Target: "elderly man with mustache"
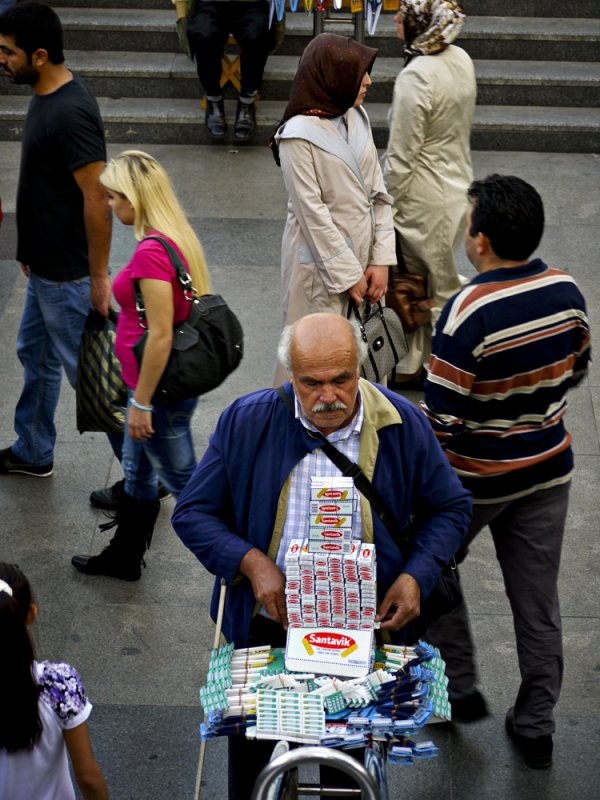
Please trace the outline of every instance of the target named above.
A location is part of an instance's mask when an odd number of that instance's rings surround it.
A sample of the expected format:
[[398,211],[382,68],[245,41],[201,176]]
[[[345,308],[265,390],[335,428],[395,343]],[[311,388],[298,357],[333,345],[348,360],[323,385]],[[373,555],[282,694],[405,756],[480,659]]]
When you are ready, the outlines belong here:
[[[224,616],[223,633],[239,647],[257,644],[282,645],[285,641],[286,618],[284,556],[291,539],[307,535],[311,476],[332,477],[341,474],[321,448],[322,434],[351,460],[359,464],[398,521],[398,532],[411,522],[415,531],[415,546],[408,559],[404,559],[394,536],[389,532],[364,496],[360,496],[353,531],[354,538],[377,544],[378,618],[395,641],[403,642],[403,627],[419,614],[421,601],[426,598],[462,541],[470,518],[471,500],[452,471],[423,414],[408,401],[359,377],[364,348],[358,329],[334,312],[307,315],[284,330],[279,345],[279,359],[290,373],[290,382],[283,387],[291,407],[271,388],[239,398],[223,412],[203,458],[178,501],[172,520],[177,534],[208,571],[230,584]],[[269,742],[248,742],[241,737],[230,737],[230,798],[249,797],[254,780],[268,758]],[[218,597],[218,579],[211,610],[215,616]]]

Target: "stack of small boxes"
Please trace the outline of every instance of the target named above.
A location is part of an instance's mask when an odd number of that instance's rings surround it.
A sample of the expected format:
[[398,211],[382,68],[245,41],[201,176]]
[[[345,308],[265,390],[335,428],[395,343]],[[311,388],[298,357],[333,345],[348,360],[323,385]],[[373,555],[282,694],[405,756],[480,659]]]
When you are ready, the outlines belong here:
[[352,479],[346,478],[331,478],[311,477],[311,484],[308,547],[309,552],[318,553],[349,553],[352,546],[352,531],[355,509],[355,497]]
[[[350,479],[312,478],[309,535],[306,539],[292,539],[285,557],[286,585],[286,602],[288,618],[291,627],[328,627],[350,629],[373,629],[377,603],[376,592],[376,568],[375,545],[352,541],[352,524],[354,516],[354,488]],[[336,513],[330,508],[315,512],[315,506],[319,505],[342,506]],[[332,531],[341,532],[341,537],[337,542],[325,535]],[[331,527],[331,517],[337,517],[338,527]],[[315,521],[321,516],[327,518],[324,524]]]

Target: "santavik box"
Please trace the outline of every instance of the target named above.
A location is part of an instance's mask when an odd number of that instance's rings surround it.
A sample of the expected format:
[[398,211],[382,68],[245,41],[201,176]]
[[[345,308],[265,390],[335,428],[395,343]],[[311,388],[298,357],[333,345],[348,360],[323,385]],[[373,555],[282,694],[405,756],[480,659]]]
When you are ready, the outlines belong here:
[[303,672],[349,677],[363,677],[371,671],[371,660],[373,629],[365,630],[349,630],[329,627],[295,628],[290,627],[288,631],[285,658],[285,665],[287,669]]

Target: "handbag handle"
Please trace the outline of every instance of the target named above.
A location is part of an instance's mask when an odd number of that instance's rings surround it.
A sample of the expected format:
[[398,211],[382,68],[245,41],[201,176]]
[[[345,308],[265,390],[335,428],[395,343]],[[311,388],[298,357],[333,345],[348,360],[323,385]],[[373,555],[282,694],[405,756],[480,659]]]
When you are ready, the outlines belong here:
[[385,327],[385,320],[382,306],[380,301],[370,304],[368,300],[365,300],[365,312],[363,316],[361,316],[360,309],[356,304],[353,298],[350,297],[348,306],[347,319],[351,320],[351,314],[353,311],[355,320],[359,328],[363,341],[368,345],[368,339],[364,325],[365,320],[373,313],[373,309],[379,314]]
[[[386,504],[377,490],[372,483],[366,476],[359,465],[340,451],[321,433],[306,429],[311,438],[319,440],[321,448],[325,454],[340,470],[345,477],[351,477],[357,489],[368,501],[386,528],[398,545],[402,555],[406,560],[409,555],[412,543],[409,536],[404,532],[398,537],[399,526],[397,520]],[[278,395],[293,414],[295,410],[293,402],[282,385],[275,389]]]
[[373,312],[371,310],[377,308],[381,313],[382,311],[381,301],[376,301],[375,303],[371,303],[367,300],[364,301],[365,305],[365,313],[361,318],[360,307],[355,303],[354,298],[350,297],[348,307],[347,318],[350,319],[351,312],[354,312],[355,319],[360,323]]
[[[154,235],[145,236],[143,241],[152,239],[161,243],[165,250],[170,260],[172,266],[183,289],[184,298],[189,302],[193,302],[196,291],[192,284],[192,280],[190,275],[187,271],[180,256],[170,243],[160,236]],[[136,309],[138,316],[138,320],[140,327],[147,329],[145,308],[142,294],[137,279],[133,283]]]

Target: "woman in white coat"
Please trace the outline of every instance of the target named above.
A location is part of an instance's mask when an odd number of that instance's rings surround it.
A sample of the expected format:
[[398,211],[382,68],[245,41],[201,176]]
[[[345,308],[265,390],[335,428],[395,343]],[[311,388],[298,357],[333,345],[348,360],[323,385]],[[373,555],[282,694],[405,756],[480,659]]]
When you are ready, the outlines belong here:
[[432,330],[443,306],[461,287],[461,279],[457,272],[454,254],[463,238],[467,207],[467,190],[473,178],[469,142],[476,96],[476,87],[473,63],[465,51],[452,44],[464,24],[465,15],[459,0],[400,0],[400,9],[395,18],[399,38],[404,40],[405,65],[396,79],[390,117],[390,135],[384,162],[384,172],[387,188],[393,198],[393,215],[397,239],[398,261],[409,272],[427,277],[429,295],[435,301],[431,324],[421,327],[408,336],[409,353],[396,367],[396,381],[422,376],[430,354]]
[[395,263],[395,247],[391,208],[392,198],[387,194],[367,114],[361,106],[371,83],[370,72],[378,51],[358,44],[351,39],[332,34],[321,34],[311,41],[302,55],[292,88],[288,105],[271,143],[276,160],[281,166],[289,197],[287,218],[282,244],[282,303],[284,324],[289,324],[308,313],[326,311],[345,314],[350,296],[359,305],[364,300],[381,301],[387,287],[389,265]]

